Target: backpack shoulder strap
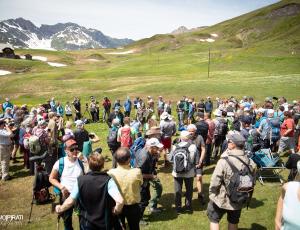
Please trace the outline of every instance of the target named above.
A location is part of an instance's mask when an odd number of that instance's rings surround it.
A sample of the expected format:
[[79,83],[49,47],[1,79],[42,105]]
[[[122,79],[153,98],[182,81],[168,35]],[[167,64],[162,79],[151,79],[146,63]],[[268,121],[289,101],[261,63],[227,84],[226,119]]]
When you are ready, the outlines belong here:
[[82,170],[83,174],[85,174],[84,166],[81,160],[77,159],[78,162]]
[[61,157],[59,160],[59,170],[58,172],[59,180],[63,172],[64,168],[64,157]]
[[224,159],[228,164],[232,170],[236,172],[239,171],[232,163],[229,159],[229,157],[223,157],[220,159]]
[[[233,155],[230,155],[230,156],[235,158],[240,161],[243,165],[245,165],[251,175],[253,174],[248,164],[244,161],[238,157]],[[250,159],[249,162],[250,164]]]

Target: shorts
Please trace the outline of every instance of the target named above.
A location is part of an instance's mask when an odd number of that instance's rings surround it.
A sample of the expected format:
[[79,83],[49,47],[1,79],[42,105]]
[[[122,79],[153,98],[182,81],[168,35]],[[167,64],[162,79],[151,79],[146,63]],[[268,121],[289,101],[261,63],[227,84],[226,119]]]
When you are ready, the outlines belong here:
[[208,204],[207,211],[207,215],[211,223],[219,223],[225,213],[227,213],[227,221],[232,224],[238,224],[239,222],[240,217],[241,213],[241,210],[228,210],[220,208],[212,201],[210,200]]
[[294,137],[281,137],[279,143],[279,147],[278,152],[282,152],[286,150],[290,150],[294,151],[295,147],[295,142]]
[[164,147],[162,148],[166,149],[170,149],[171,147],[172,141],[170,137],[165,138],[163,137],[162,136],[161,141]]
[[202,176],[203,174],[203,167],[199,168],[196,168],[196,175],[199,176],[197,175]]

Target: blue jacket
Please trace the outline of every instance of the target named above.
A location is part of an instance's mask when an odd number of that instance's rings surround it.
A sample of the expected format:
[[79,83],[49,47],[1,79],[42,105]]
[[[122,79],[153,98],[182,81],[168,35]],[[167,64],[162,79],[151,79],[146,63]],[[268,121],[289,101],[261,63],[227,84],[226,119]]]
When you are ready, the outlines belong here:
[[132,102],[130,100],[126,100],[124,104],[124,110],[130,112],[131,110]]

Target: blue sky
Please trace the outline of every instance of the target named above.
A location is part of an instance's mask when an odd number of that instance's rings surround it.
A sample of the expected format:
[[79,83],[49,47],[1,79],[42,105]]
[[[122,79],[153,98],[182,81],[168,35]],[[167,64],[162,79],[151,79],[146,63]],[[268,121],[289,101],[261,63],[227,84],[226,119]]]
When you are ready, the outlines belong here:
[[181,26],[185,26],[189,28],[212,25],[217,23],[240,15],[273,3],[279,2],[276,0],[127,0],[47,0],[0,0],[0,20],[21,17],[28,19],[38,26],[41,24],[55,24],[61,22],[74,22],[86,27],[98,29],[107,35],[118,38],[126,38],[139,39],[147,37],[160,33],[168,33]]

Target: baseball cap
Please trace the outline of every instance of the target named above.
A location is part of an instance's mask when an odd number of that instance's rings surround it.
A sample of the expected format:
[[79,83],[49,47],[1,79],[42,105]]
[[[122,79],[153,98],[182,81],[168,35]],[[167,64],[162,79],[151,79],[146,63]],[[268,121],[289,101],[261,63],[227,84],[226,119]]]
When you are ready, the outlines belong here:
[[191,133],[188,131],[184,131],[186,130],[182,131],[181,130],[180,137],[180,138],[185,139],[187,139],[191,137]]
[[66,141],[65,144],[66,147],[69,148],[74,145],[77,145],[77,143],[74,139],[70,139]]
[[147,140],[146,145],[149,147],[155,147],[162,148],[163,147],[163,143],[162,145],[157,138],[149,138],[151,139]]
[[245,140],[246,141],[244,137],[238,132],[237,131],[235,132],[230,132],[230,133],[226,135],[226,138],[229,142],[229,140],[233,142],[233,143],[237,145],[241,145],[245,144]]
[[83,126],[84,124],[82,120],[77,120],[75,121],[76,127]]

